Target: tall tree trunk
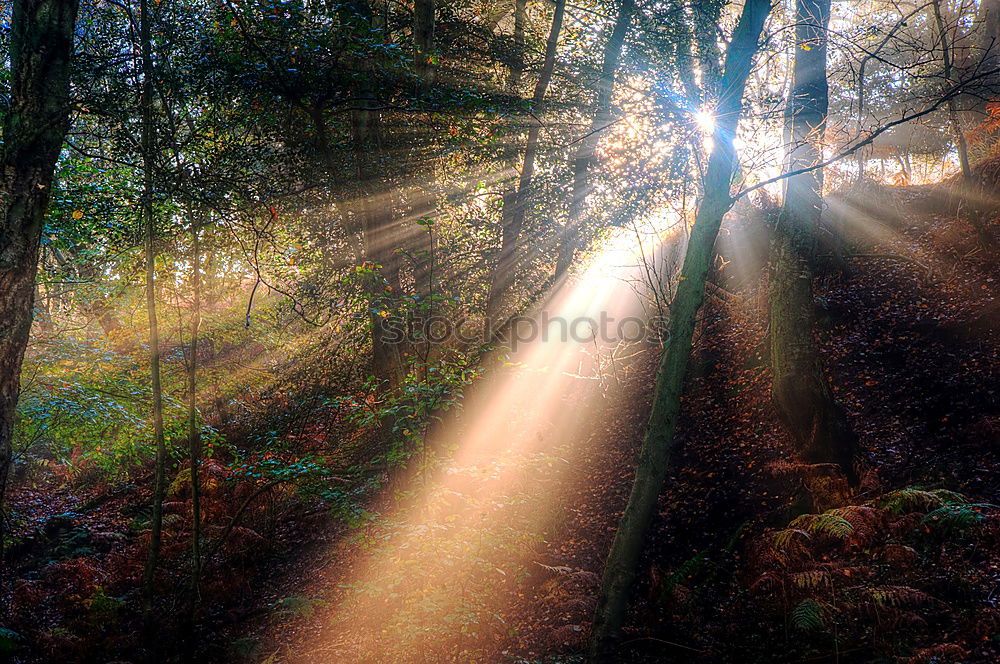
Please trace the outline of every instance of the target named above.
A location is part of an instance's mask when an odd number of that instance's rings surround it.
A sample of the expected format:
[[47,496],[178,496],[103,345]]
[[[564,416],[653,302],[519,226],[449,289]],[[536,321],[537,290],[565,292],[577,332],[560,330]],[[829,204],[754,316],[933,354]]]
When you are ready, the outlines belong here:
[[199,212],[194,215],[191,232],[192,240],[192,286],[191,333],[188,368],[188,437],[191,480],[192,520],[191,548],[192,552],[191,581],[191,590],[188,621],[192,629],[194,624],[194,616],[200,596],[201,554],[201,509],[200,505],[201,493],[200,473],[201,449],[201,428],[198,422],[197,394],[198,345],[201,320],[201,255],[200,236],[202,219]]
[[[807,463],[836,463],[853,482],[856,443],[843,411],[828,386],[814,337],[813,259],[822,206],[823,170],[817,169],[786,179],[784,201],[778,218],[773,246],[770,303],[770,327],[774,401],[796,444],[800,458]],[[826,74],[827,28],[830,16],[830,0],[797,0],[796,41],[792,88],[786,112],[788,142],[786,168],[791,171],[810,167],[822,160],[822,143],[828,108],[828,87]]]
[[435,23],[435,0],[414,0],[413,38],[414,62],[414,69],[424,89],[428,89],[433,84],[435,76],[435,67],[433,62],[435,45],[434,41]]
[[572,160],[573,185],[566,224],[560,235],[555,275],[557,279],[569,269],[577,248],[580,227],[586,200],[590,190],[589,173],[595,158],[595,152],[601,135],[612,121],[611,105],[616,73],[625,37],[629,29],[635,6],[634,0],[622,0],[613,30],[605,46],[602,66],[597,85],[597,96],[595,110],[588,132],[581,139]]
[[770,10],[770,0],[746,0],[727,52],[716,112],[716,126],[713,146],[705,176],[704,196],[691,231],[681,276],[671,306],[668,340],[660,362],[648,427],[642,445],[633,486],[607,560],[590,639],[589,661],[593,664],[614,661],[615,645],[624,619],[634,575],[667,469],[674,438],[685,372],[691,349],[697,314],[703,300],[707,276],[714,257],[714,246],[724,215],[732,205],[731,181],[738,163],[733,141],[742,111],[742,99],[765,20]]
[[[400,378],[401,359],[399,346],[390,342],[389,305],[399,292],[399,257],[394,253],[399,235],[394,227],[391,198],[380,184],[385,158],[382,141],[381,112],[377,107],[379,102],[374,79],[378,64],[369,57],[359,63],[354,105],[351,110],[352,150],[360,200],[351,206],[353,218],[361,221],[365,261],[370,269],[368,284],[370,335],[372,346],[371,370],[374,376],[384,383],[393,384]],[[353,0],[341,7],[342,16],[353,28],[356,37],[363,40],[370,39],[381,20],[377,17],[369,0]],[[321,110],[316,109],[320,115],[318,124],[322,125]]]
[[[541,126],[537,118],[529,129],[522,166],[515,196],[505,196],[501,223],[502,227],[501,248],[491,275],[487,306],[487,319],[491,324],[497,319],[504,294],[512,281],[516,265],[516,250],[529,199]],[[543,102],[554,71],[556,51],[565,11],[566,0],[556,0],[542,68],[533,93],[532,111],[536,113]]]
[[[517,180],[506,175],[516,171],[519,152],[514,139],[506,142],[503,156],[504,174],[501,196],[501,248],[513,245],[509,236],[511,229],[510,218],[517,201]],[[515,0],[514,21],[512,38],[514,51],[510,63],[509,87],[512,96],[520,96],[520,90],[524,69],[525,28],[527,0]],[[487,327],[495,323],[502,304],[503,290],[497,282],[496,268],[490,275],[487,308]]]
[[[434,61],[435,0],[414,0],[414,14],[413,31],[415,71],[420,80],[421,92],[428,92],[436,80],[436,69]],[[433,252],[434,233],[431,225],[420,225],[420,232],[413,236],[413,224],[401,230],[414,256],[414,279],[417,292],[429,298],[432,287],[429,281],[431,276],[430,257]],[[415,187],[415,193],[411,198],[413,202],[409,218],[414,222],[435,217],[438,202],[434,189],[434,178],[432,173],[427,187]]]
[[153,120],[153,83],[152,42],[148,0],[140,0],[140,39],[142,80],[140,91],[141,131],[141,146],[143,169],[142,217],[145,229],[146,305],[149,324],[149,350],[154,442],[156,447],[155,474],[151,510],[151,531],[149,549],[144,569],[142,595],[143,620],[147,638],[153,635],[153,601],[155,573],[159,563],[162,534],[162,506],[165,489],[165,473],[166,455],[164,435],[160,365],[160,352],[156,298],[155,267],[155,222],[153,206],[154,183],[153,174],[156,147]]
[[0,231],[0,558],[6,531],[2,506],[12,457],[11,448],[16,407],[19,396],[21,367],[30,332],[41,234],[51,190],[54,169],[69,123],[69,73],[78,0],[14,0],[10,28],[10,104],[3,123],[3,144],[0,148],[0,201],[2,220]]

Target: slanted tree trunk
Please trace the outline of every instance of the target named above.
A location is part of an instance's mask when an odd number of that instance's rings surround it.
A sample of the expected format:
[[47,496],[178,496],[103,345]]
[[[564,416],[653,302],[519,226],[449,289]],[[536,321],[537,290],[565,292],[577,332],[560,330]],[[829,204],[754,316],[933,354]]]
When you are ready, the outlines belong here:
[[[529,130],[526,142],[524,158],[516,192],[513,196],[505,195],[502,217],[502,228],[501,247],[491,275],[487,306],[487,320],[494,324],[498,316],[503,296],[512,281],[516,265],[516,249],[530,196],[541,124],[536,118]],[[532,109],[536,114],[543,102],[554,71],[556,51],[565,11],[565,0],[556,0],[550,31],[546,45],[542,69],[535,87],[532,102]]]
[[671,305],[668,338],[659,366],[648,427],[642,445],[633,486],[607,560],[590,638],[589,661],[593,664],[615,661],[615,646],[624,618],[635,572],[667,469],[674,438],[685,372],[691,349],[697,314],[703,300],[707,276],[714,257],[714,246],[724,215],[732,205],[731,181],[738,163],[733,141],[742,111],[742,99],[765,20],[770,10],[770,0],[746,0],[727,52],[720,89],[722,93],[716,108],[716,127],[713,146],[705,176],[704,195],[691,231],[681,276]]
[[140,90],[141,129],[140,144],[143,168],[143,189],[141,213],[145,231],[146,289],[146,305],[149,324],[149,349],[152,402],[153,433],[156,450],[154,485],[151,508],[150,543],[143,575],[142,599],[143,621],[147,636],[153,635],[153,603],[155,574],[159,563],[162,535],[162,506],[165,490],[165,476],[166,454],[164,434],[155,274],[155,221],[153,205],[154,186],[153,173],[156,146],[155,129],[153,123],[153,73],[151,29],[148,0],[140,0],[140,40],[142,80]]
[[[835,400],[826,380],[814,336],[813,260],[822,207],[823,170],[817,169],[786,179],[784,201],[778,218],[773,246],[770,303],[771,358],[773,373],[773,399],[796,444],[800,459],[808,464],[833,463],[839,465],[850,479],[855,480],[854,463],[856,444],[842,408]],[[828,87],[826,75],[827,27],[830,15],[830,0],[797,0],[796,44],[792,88],[786,112],[788,142],[786,167],[790,172],[810,167],[822,160],[822,142],[828,107]]]
[[16,407],[19,396],[21,367],[31,328],[41,232],[52,186],[54,168],[69,124],[69,73],[78,0],[14,0],[11,13],[10,58],[11,85],[9,107],[3,122],[3,143],[0,147],[0,295],[0,557],[6,529],[2,505],[11,462],[11,448]]
[[572,159],[573,184],[566,224],[560,236],[555,275],[556,280],[569,269],[577,248],[581,222],[586,201],[590,188],[589,172],[594,161],[596,149],[602,133],[612,123],[611,106],[615,78],[624,41],[630,25],[635,6],[634,0],[622,0],[613,30],[605,46],[602,66],[597,85],[597,96],[595,110],[589,130],[582,138]]

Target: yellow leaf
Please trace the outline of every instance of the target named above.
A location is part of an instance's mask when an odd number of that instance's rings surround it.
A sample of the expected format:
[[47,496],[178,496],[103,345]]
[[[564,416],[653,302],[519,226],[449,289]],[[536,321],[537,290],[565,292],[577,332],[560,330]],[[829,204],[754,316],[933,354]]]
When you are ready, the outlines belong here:
[[72,219],[77,220],[81,219],[84,215],[84,213],[80,210],[74,210],[72,214]]

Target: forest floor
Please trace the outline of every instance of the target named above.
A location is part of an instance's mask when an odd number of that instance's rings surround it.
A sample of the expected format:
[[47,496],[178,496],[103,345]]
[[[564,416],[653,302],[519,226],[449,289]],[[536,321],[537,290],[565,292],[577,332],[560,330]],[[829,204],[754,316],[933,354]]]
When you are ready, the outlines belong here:
[[[564,406],[586,419],[585,435],[544,446],[550,461],[503,488],[504,503],[478,515],[490,524],[465,531],[458,539],[475,548],[475,537],[491,536],[490,552],[454,552],[450,509],[424,518],[419,536],[403,535],[406,548],[419,549],[406,567],[397,550],[388,556],[396,571],[375,564],[360,590],[354,561],[368,556],[354,544],[296,570],[296,578],[310,580],[306,591],[325,608],[306,619],[291,616],[269,627],[271,661],[536,661],[579,653],[585,642],[604,559],[627,496],[650,402],[656,352],[638,358],[626,380],[598,396],[567,380]],[[753,553],[768,532],[785,526],[802,477],[769,399],[765,283],[759,281],[727,300],[710,299],[696,340],[676,452],[647,549],[625,639],[627,656],[639,660],[682,657],[690,661],[867,661],[889,654],[911,656],[913,661],[997,661],[997,631],[981,638],[982,624],[996,619],[995,596],[1000,583],[1000,551],[974,561],[984,571],[969,590],[982,611],[957,627],[932,609],[933,619],[902,605],[882,611],[883,629],[862,630],[831,648],[827,639],[789,633],[788,617],[748,590],[753,578],[767,572]],[[894,205],[877,207],[845,197],[830,203],[845,218],[855,254],[843,270],[831,271],[817,283],[823,354],[835,392],[848,411],[864,454],[863,485],[848,501],[859,505],[905,487],[948,488],[982,504],[1000,502],[998,355],[995,258],[977,249],[968,224],[925,212],[925,191],[914,188],[893,191]],[[517,508],[525,503],[552,511],[550,519],[524,519]],[[497,522],[519,530],[515,543],[495,538]],[[460,598],[450,603],[435,595],[455,589],[453,579],[463,578]],[[387,580],[401,569],[422,579],[409,585]],[[895,638],[913,614],[912,639]],[[402,536],[393,526],[377,530],[387,541]],[[901,570],[893,588],[901,587],[910,571]],[[847,623],[870,621],[861,611]],[[508,414],[513,423],[523,411]]]
[[[766,336],[766,284],[762,277],[729,297],[709,299],[696,338],[675,453],[631,607],[623,660],[650,661],[681,657],[694,662],[902,661],[991,662],[1000,659],[1000,550],[989,504],[1000,503],[1000,325],[996,301],[998,258],[977,248],[967,223],[927,212],[925,189],[884,190],[878,206],[843,197],[830,200],[831,209],[844,219],[855,257],[817,279],[821,346],[832,385],[859,437],[865,465],[861,488],[846,501],[860,510],[907,486],[960,492],[988,517],[976,532],[917,542],[898,534],[899,522],[879,513],[878,527],[887,535],[822,545],[821,567],[787,569],[760,552],[794,516],[788,509],[804,478],[770,402]],[[438,465],[402,476],[354,525],[331,520],[313,506],[283,516],[281,556],[246,557],[251,568],[230,570],[244,589],[211,612],[201,628],[207,658],[224,661],[309,662],[571,662],[585,644],[602,566],[628,493],[649,407],[657,352],[653,345],[594,380],[579,348],[554,356],[530,354],[471,396],[467,413],[441,427]],[[23,488],[13,495],[23,512],[53,513],[53,502],[72,516],[47,528],[87,530],[91,552],[78,555],[90,581],[42,574],[23,564],[15,611],[41,610],[82,591],[72,585],[96,584],[115,564],[135,567],[140,540],[123,545],[123,524],[147,497],[135,483],[112,494],[79,495],[67,489]],[[799,584],[788,592],[812,592],[797,608],[756,589],[761,579],[783,575]],[[824,618],[807,630],[793,613],[814,596]],[[92,638],[115,644],[115,627],[94,625]],[[879,563],[890,549],[904,562]],[[586,309],[579,302],[563,303],[563,312]],[[91,653],[74,661],[108,661]]]

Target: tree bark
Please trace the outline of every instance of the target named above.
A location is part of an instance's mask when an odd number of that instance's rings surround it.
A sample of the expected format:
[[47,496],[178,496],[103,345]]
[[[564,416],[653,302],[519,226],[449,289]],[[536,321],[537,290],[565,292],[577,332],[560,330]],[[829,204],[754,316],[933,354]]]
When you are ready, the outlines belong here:
[[[529,199],[541,126],[540,122],[536,120],[529,129],[523,162],[516,192],[513,196],[505,194],[501,224],[502,228],[501,247],[491,277],[487,305],[487,320],[494,324],[498,318],[503,296],[512,281],[516,265],[516,250]],[[566,0],[556,0],[542,68],[533,93],[532,111],[537,113],[543,102],[554,71],[556,51],[565,12]]]
[[[420,80],[420,92],[427,93],[436,81],[435,50],[435,0],[414,0],[414,12],[413,31],[415,72]],[[433,252],[434,235],[432,226],[420,226],[420,232],[413,237],[411,227],[403,229],[414,260],[414,279],[417,292],[428,298],[432,293],[430,257]],[[415,188],[410,218],[415,222],[425,218],[434,218],[438,203],[434,188],[433,174],[430,181],[428,186]]]
[[12,7],[10,49],[11,84],[10,105],[3,124],[3,143],[0,154],[0,204],[3,216],[0,231],[0,557],[6,532],[2,507],[11,461],[11,449],[22,362],[30,334],[41,233],[52,186],[54,167],[69,125],[69,73],[78,0],[15,0]]
[[140,144],[143,167],[143,190],[141,212],[145,231],[146,291],[146,306],[149,325],[149,348],[153,430],[156,451],[154,485],[151,508],[150,543],[143,575],[142,597],[143,621],[147,637],[153,634],[153,602],[155,573],[159,563],[162,535],[162,506],[165,490],[165,475],[166,453],[164,435],[161,376],[155,274],[155,221],[153,205],[154,183],[153,173],[156,146],[155,129],[153,122],[153,75],[151,21],[147,0],[140,0],[140,14],[139,18],[142,80],[140,90],[141,130]]
[[589,663],[615,661],[615,647],[625,616],[630,591],[647,532],[653,517],[672,450],[686,367],[691,349],[697,314],[704,298],[706,280],[714,257],[714,246],[724,215],[732,205],[731,182],[738,163],[733,141],[742,111],[742,99],[765,20],[770,10],[770,0],[746,0],[726,54],[724,72],[720,86],[721,94],[716,110],[716,127],[713,146],[705,176],[704,196],[691,231],[681,276],[671,307],[668,339],[660,362],[648,428],[642,444],[633,487],[607,560],[589,645]]
[[[816,235],[822,211],[823,169],[815,170],[786,179],[784,200],[776,226],[772,254],[770,309],[771,358],[773,373],[772,393],[775,405],[794,440],[801,460],[807,463],[834,463],[841,467],[848,478],[855,482],[854,461],[856,442],[842,409],[829,388],[814,337],[814,300],[812,288]],[[796,41],[792,88],[786,112],[788,143],[785,169],[792,171],[812,166],[822,160],[822,143],[828,108],[828,87],[826,73],[827,27],[830,16],[830,0],[797,0]]]
[[[359,186],[359,201],[350,206],[355,219],[361,220],[365,260],[370,271],[367,283],[369,305],[370,336],[372,347],[371,370],[376,379],[390,385],[398,381],[401,363],[399,347],[388,341],[391,335],[388,306],[399,292],[399,257],[395,253],[397,234],[393,226],[391,196],[379,186],[385,157],[382,141],[381,114],[377,107],[378,101],[373,78],[378,64],[369,58],[360,64],[355,91],[355,102],[350,112],[354,168]],[[376,27],[376,17],[369,0],[353,0],[340,8],[347,22],[354,25],[355,35],[362,39],[370,39]]]
[[573,187],[569,204],[567,220],[560,237],[555,274],[556,280],[570,268],[578,243],[580,226],[587,197],[590,189],[589,172],[594,161],[596,149],[602,133],[612,122],[611,107],[615,78],[622,49],[635,7],[634,0],[622,0],[613,30],[605,46],[602,66],[597,85],[597,96],[595,110],[589,130],[580,141],[572,160]]
[[[519,96],[524,67],[525,29],[527,0],[515,0],[513,33],[512,38],[514,48],[510,65],[509,86],[512,96]],[[517,182],[511,177],[505,177],[502,188],[501,199],[501,254],[504,247],[513,245],[508,236],[511,230],[510,218],[517,201]],[[490,276],[490,284],[487,303],[487,327],[496,323],[502,303],[504,289],[497,283],[498,275],[495,267]],[[505,172],[515,172],[519,150],[515,146],[514,141],[509,141],[506,145],[503,158]]]
[[421,80],[421,84],[426,91],[433,84],[436,72],[433,60],[434,56],[435,0],[414,0],[413,39],[415,73]]

